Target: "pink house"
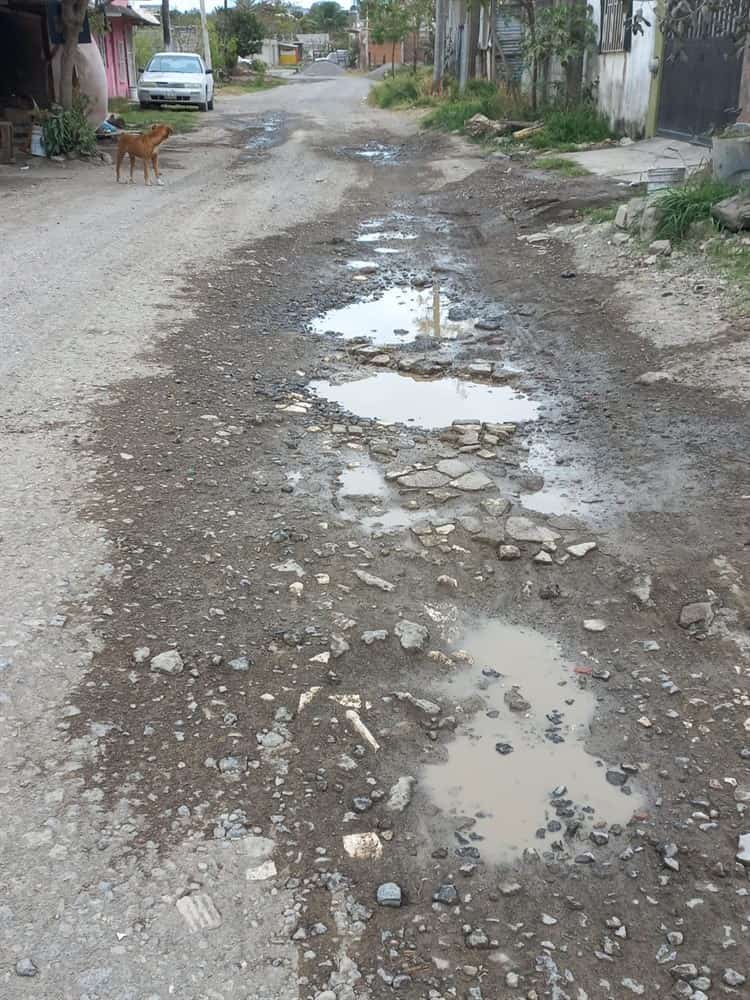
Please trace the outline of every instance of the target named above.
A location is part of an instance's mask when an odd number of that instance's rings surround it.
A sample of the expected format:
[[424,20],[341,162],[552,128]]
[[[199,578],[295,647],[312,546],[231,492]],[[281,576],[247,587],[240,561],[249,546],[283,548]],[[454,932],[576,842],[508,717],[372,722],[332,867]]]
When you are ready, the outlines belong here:
[[108,31],[95,35],[105,68],[109,97],[134,98],[137,79],[133,39],[133,28],[138,25],[151,25],[160,23],[151,12],[139,9],[135,4],[129,4],[127,0],[111,0],[105,8]]

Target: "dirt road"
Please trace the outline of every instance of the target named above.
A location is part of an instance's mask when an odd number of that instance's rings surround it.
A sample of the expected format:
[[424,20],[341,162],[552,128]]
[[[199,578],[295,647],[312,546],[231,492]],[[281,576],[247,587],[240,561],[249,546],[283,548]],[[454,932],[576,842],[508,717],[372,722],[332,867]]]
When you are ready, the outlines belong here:
[[[743,995],[750,972],[750,820],[750,710],[747,629],[747,441],[740,380],[719,386],[700,368],[706,341],[676,328],[687,319],[741,357],[742,330],[719,314],[716,296],[679,271],[626,275],[602,227],[578,224],[576,212],[620,193],[595,179],[555,182],[447,138],[420,134],[416,120],[366,107],[367,82],[343,77],[225,101],[198,133],[174,140],[162,156],[166,187],[115,186],[110,171],[92,167],[1,190],[6,225],[0,250],[2,450],[0,657],[0,997],[66,1000],[200,1000],[375,997],[576,998]],[[637,381],[648,371],[668,371],[671,379]]]

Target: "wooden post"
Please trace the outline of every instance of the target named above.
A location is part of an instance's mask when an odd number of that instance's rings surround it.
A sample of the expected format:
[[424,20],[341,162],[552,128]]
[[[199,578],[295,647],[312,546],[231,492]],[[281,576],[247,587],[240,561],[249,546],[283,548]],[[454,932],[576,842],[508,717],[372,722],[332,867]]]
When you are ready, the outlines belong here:
[[170,15],[169,0],[161,0],[161,15],[163,42],[165,51],[171,51],[172,47]]
[[489,40],[490,62],[488,69],[488,77],[490,81],[496,82],[497,76],[497,0],[490,0],[489,9],[490,24],[489,29]]
[[205,0],[200,0],[200,13],[202,37],[204,53],[204,61],[208,69],[212,68],[210,45],[206,17]]
[[445,58],[447,9],[448,0],[436,0],[434,55],[432,91],[439,95],[442,91]]

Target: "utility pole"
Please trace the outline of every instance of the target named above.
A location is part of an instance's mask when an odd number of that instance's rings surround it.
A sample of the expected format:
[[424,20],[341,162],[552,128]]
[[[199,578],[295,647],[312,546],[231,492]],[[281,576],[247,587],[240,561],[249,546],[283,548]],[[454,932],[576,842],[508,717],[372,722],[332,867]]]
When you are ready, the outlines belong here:
[[468,3],[464,1],[462,4],[461,17],[462,23],[459,24],[459,37],[460,41],[459,48],[459,92],[464,93],[469,77],[469,63],[472,46],[470,37],[471,31],[471,14]]
[[212,68],[210,45],[206,17],[205,0],[200,0],[200,15],[203,45],[204,61],[207,68]]
[[172,47],[170,15],[169,0],[161,0],[161,19],[162,25],[163,43],[165,51],[171,51]]
[[497,47],[498,43],[497,30],[497,0],[490,0],[489,9],[489,16],[490,20],[489,31],[489,41],[490,61],[488,69],[488,79],[492,82],[496,82],[497,76]]
[[434,56],[432,89],[433,93],[440,94],[442,90],[445,59],[447,19],[447,10],[448,0],[436,0]]

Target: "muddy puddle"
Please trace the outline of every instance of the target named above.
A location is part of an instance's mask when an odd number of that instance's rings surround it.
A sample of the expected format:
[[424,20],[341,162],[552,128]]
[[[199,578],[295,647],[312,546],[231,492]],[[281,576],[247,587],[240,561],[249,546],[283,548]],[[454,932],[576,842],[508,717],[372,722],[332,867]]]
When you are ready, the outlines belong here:
[[[330,310],[311,322],[312,332],[320,334],[335,334],[348,339],[367,337],[373,344],[384,345],[409,343],[422,336],[435,336],[436,327],[433,290],[396,286],[357,302]],[[447,316],[451,301],[447,295],[440,294],[439,318],[437,324],[440,339],[453,340],[472,329],[471,323],[450,321]]]
[[489,386],[453,378],[423,381],[392,372],[383,372],[366,378],[337,385],[324,380],[312,381],[309,386],[310,391],[325,399],[338,404],[345,410],[362,418],[376,420],[382,423],[402,423],[428,429],[448,427],[456,420],[498,423],[536,420],[538,413],[538,404],[509,386]]
[[454,739],[447,746],[447,762],[425,767],[419,784],[446,817],[456,817],[456,850],[471,859],[474,847],[487,862],[505,863],[529,849],[559,857],[576,856],[609,843],[616,849],[620,832],[643,802],[637,793],[630,794],[632,776],[612,761],[608,766],[584,750],[596,704],[589,677],[576,674],[574,667],[564,661],[556,644],[533,630],[490,621],[465,636],[460,644],[473,660],[472,666],[461,666],[439,692],[445,710],[461,718]]
[[435,513],[432,509],[421,509],[417,507],[404,507],[400,505],[398,494],[388,486],[379,468],[369,461],[347,467],[339,474],[337,496],[343,516],[350,521],[356,522],[361,529],[375,537],[410,527],[430,519]]
[[341,147],[337,150],[338,154],[347,157],[361,160],[378,165],[390,165],[397,162],[401,151],[399,147],[372,141],[356,147]]
[[280,143],[283,137],[282,131],[285,117],[279,113],[270,113],[250,120],[243,129],[244,137],[244,158],[259,154]]
[[[386,230],[384,231],[379,231],[363,233],[356,237],[356,242],[363,243],[377,243],[393,241],[409,241],[417,239],[417,234],[411,232],[400,230]],[[385,252],[381,250],[378,252]]]

